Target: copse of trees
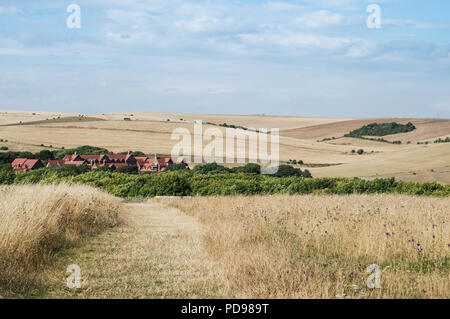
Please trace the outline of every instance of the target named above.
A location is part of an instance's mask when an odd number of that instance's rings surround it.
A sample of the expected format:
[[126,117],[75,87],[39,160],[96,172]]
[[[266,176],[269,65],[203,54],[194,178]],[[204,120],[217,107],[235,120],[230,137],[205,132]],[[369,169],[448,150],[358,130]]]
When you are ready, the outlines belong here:
[[450,143],[450,137],[446,137],[445,139],[439,138],[438,139],[433,142],[435,143]]
[[365,136],[383,136],[395,134],[411,132],[417,128],[410,122],[406,124],[401,124],[394,122],[390,123],[372,123],[364,126],[356,130],[354,130],[343,136],[348,137],[355,137],[359,138]]

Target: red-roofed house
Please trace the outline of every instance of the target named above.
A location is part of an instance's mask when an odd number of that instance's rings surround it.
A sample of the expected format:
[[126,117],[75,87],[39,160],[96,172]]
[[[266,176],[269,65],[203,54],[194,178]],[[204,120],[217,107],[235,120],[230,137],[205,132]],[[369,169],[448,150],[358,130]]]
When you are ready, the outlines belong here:
[[[174,158],[168,157],[157,157],[156,154],[153,160],[147,157],[135,157],[131,154],[113,155],[80,155],[76,153],[72,155],[67,155],[61,160],[49,160],[47,166],[60,166],[73,165],[77,166],[86,165],[91,169],[93,169],[106,166],[113,169],[123,166],[137,166],[140,173],[148,172],[155,173],[163,172],[167,167],[173,164],[185,164],[186,168],[189,168],[183,157]],[[43,167],[42,163],[38,160],[16,159],[12,165],[15,170],[20,171],[30,170]]]
[[43,163],[38,159],[30,159],[23,158],[19,159],[15,159],[11,164],[12,167],[14,171],[24,171],[22,172],[38,169],[44,167]]

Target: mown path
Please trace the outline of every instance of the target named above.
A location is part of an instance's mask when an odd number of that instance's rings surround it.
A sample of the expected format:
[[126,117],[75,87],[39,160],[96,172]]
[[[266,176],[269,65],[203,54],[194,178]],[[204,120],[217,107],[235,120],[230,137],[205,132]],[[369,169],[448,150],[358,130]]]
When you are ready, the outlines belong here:
[[[210,298],[221,297],[222,287],[220,283],[220,275],[215,265],[211,263],[202,246],[200,224],[192,218],[175,209],[153,202],[134,204],[126,204],[121,225],[92,239],[85,245],[67,250],[62,257],[58,259],[56,270],[51,273],[48,288],[38,297],[55,298],[67,297],[72,298]],[[70,264],[76,264],[80,266],[82,274],[82,288],[73,290],[66,287],[66,267]]]

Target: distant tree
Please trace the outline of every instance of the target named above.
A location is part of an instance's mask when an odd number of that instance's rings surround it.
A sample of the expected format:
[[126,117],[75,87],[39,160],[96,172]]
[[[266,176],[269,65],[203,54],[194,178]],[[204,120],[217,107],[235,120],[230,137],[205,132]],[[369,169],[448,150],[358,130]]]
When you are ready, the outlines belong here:
[[196,174],[210,174],[229,173],[230,171],[231,170],[227,168],[216,163],[207,163],[209,164],[198,165],[193,169],[193,173]]
[[176,171],[181,171],[188,170],[188,169],[185,164],[174,164],[166,167],[165,172]]
[[304,176],[302,177],[308,178],[312,178],[312,175],[309,170],[304,170],[302,175]]
[[239,173],[245,173],[260,174],[261,172],[261,166],[255,163],[249,163],[244,166],[238,167],[234,167],[232,170],[232,172]]
[[287,165],[280,165],[277,172],[273,176],[277,177],[281,177],[300,176],[298,177],[302,176],[302,172],[301,169],[292,167],[293,166]]
[[136,166],[119,166],[115,171],[115,172],[120,173],[134,174],[138,174],[138,167]]
[[54,158],[54,153],[48,150],[43,150],[38,153],[37,154],[38,158],[42,161],[47,162],[49,160],[53,160]]
[[358,149],[357,153],[360,155],[362,155],[364,152],[364,150],[362,149]]

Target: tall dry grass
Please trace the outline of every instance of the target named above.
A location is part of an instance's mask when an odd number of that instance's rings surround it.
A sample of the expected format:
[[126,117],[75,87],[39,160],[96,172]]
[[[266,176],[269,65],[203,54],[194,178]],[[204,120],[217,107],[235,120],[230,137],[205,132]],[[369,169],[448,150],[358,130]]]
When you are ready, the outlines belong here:
[[[388,195],[352,195],[348,196],[278,196],[218,197],[166,200],[159,200],[180,209],[200,221],[204,226],[204,241],[211,257],[223,267],[229,287],[228,296],[246,298],[450,298],[450,292],[450,198],[428,198]],[[366,268],[372,264],[378,264],[382,269],[382,289],[373,289],[368,288]]]
[[86,186],[70,186],[62,185],[52,186],[30,185],[22,186],[0,186],[0,287],[25,288],[35,283],[37,275],[42,269],[52,261],[52,257],[58,249],[79,243],[85,236],[96,234],[107,228],[117,224],[121,204],[119,200],[96,189]]

